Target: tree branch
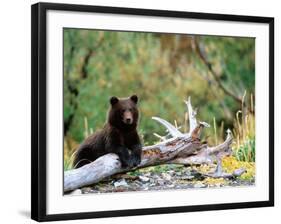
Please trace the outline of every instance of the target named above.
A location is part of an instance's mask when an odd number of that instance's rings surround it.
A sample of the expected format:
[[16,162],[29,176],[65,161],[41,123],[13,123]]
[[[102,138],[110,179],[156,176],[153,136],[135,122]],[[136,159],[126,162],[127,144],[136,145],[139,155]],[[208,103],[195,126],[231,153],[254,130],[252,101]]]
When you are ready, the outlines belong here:
[[194,44],[195,49],[201,60],[205,65],[209,71],[220,88],[222,89],[224,93],[230,96],[239,103],[241,103],[242,99],[238,97],[232,92],[223,85],[220,79],[218,74],[217,74],[213,68],[212,64],[211,63],[207,58],[206,53],[203,48],[198,42],[198,37],[194,37],[196,38],[193,38]]

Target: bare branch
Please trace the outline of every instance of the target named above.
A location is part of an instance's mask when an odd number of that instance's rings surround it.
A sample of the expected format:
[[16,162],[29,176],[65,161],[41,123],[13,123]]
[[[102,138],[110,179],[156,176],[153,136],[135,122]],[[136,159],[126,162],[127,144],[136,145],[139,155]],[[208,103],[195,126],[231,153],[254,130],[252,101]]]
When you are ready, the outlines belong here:
[[170,123],[167,121],[161,118],[157,117],[152,117],[153,120],[155,120],[161,124],[166,127],[170,135],[171,133],[172,137],[182,137],[185,135],[183,134],[175,127]]
[[217,166],[215,171],[216,172],[212,173],[203,174],[203,176],[215,178],[234,178],[240,176],[247,171],[243,168],[237,169],[232,173],[228,173],[224,172],[223,173],[222,162],[220,157],[217,162]]
[[233,137],[231,132],[228,128],[227,132],[227,136],[225,142],[224,142],[221,144],[214,147],[208,147],[206,150],[208,154],[213,154],[215,155],[219,153],[224,153],[222,154],[227,155],[231,154],[231,147],[230,147],[232,143],[233,139]]
[[187,110],[189,115],[189,134],[191,134],[193,130],[197,127],[197,121],[196,119],[197,111],[193,110],[191,103],[191,97],[189,97],[187,101],[183,101],[185,102],[187,106]]

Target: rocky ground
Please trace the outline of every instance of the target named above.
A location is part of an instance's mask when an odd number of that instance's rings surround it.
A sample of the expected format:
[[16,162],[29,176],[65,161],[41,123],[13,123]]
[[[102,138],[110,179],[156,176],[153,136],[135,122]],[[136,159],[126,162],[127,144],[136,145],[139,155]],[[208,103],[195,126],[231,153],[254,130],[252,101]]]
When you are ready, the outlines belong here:
[[214,172],[215,166],[208,166],[204,165],[197,167],[186,167],[182,165],[168,164],[145,168],[123,174],[119,174],[105,180],[92,186],[84,187],[69,194],[81,194],[98,193],[117,192],[140,191],[170,190],[179,189],[202,188],[222,187],[245,186],[250,186],[255,184],[254,177],[245,179],[241,178],[230,179],[216,178],[212,178],[202,175],[202,173]]

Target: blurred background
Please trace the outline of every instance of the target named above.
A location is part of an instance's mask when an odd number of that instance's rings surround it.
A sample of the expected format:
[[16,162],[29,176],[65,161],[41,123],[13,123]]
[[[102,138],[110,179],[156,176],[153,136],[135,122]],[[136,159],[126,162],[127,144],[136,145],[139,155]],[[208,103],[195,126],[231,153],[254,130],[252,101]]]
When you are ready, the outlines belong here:
[[109,106],[109,100],[111,96],[126,97],[136,93],[139,98],[140,119],[138,130],[143,139],[145,146],[160,141],[156,134],[165,136],[165,128],[151,119],[152,115],[160,117],[179,127],[182,132],[188,131],[188,120],[184,101],[190,96],[194,107],[198,109],[198,119],[209,123],[212,128],[205,129],[203,139],[211,145],[217,144],[224,140],[225,132],[228,128],[233,132],[235,139],[234,146],[236,159],[244,161],[255,161],[255,129],[254,125],[255,73],[255,42],[253,38],[210,36],[203,36],[133,32],[122,32],[72,29],[66,28],[64,32],[64,143],[65,169],[71,168],[70,162],[72,154],[85,137],[103,127]]

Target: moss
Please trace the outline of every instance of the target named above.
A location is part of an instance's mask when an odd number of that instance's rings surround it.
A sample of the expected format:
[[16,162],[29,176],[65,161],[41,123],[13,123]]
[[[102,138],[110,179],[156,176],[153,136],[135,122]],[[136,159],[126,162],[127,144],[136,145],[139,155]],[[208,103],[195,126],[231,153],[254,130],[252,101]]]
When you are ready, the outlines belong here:
[[242,168],[246,169],[246,172],[239,177],[239,179],[244,180],[251,180],[255,178],[255,162],[251,162],[239,161],[233,156],[229,156],[231,157],[227,157],[223,158],[222,163],[223,168],[225,172],[232,173],[234,170]]

